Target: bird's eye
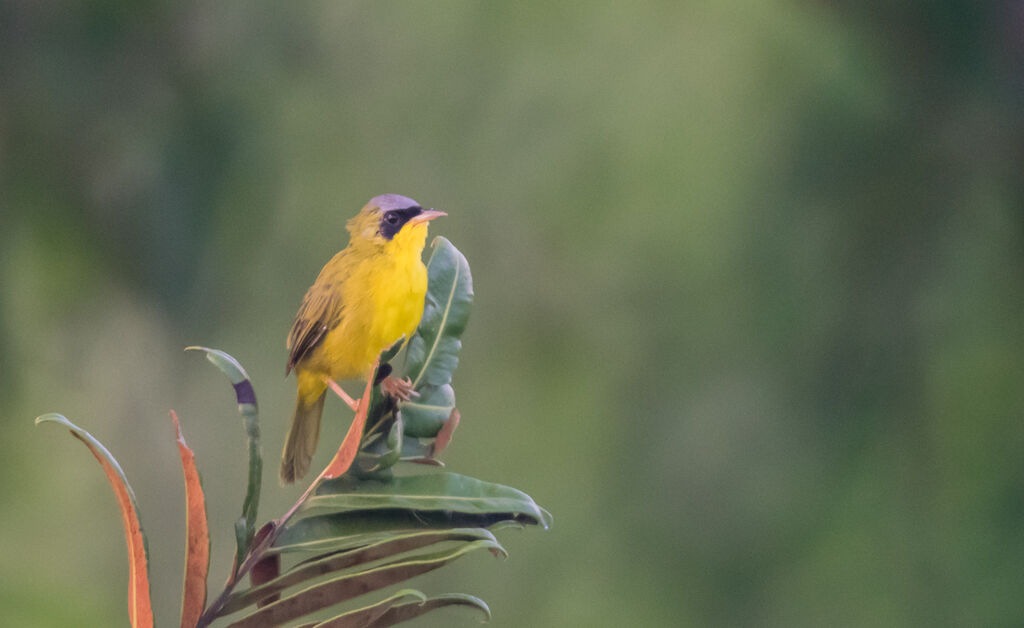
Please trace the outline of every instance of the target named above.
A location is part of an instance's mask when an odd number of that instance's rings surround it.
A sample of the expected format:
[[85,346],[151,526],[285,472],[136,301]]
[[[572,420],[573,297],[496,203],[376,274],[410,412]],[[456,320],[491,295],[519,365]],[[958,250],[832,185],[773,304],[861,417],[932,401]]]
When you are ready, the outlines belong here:
[[385,218],[389,225],[396,225],[399,221],[399,217],[393,213],[389,213]]

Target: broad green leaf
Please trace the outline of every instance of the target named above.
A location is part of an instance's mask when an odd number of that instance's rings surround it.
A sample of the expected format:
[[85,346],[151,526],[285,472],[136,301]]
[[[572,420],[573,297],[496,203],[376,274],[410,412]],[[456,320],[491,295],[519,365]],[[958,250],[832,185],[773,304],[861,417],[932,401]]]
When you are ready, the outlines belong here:
[[312,516],[336,513],[342,511],[387,510],[406,509],[417,512],[432,511],[478,515],[501,514],[526,516],[547,527],[547,514],[526,494],[513,488],[450,472],[441,472],[392,478],[387,481],[357,481],[349,477],[321,484],[313,497],[309,498],[298,512],[302,516]]
[[472,527],[490,527],[501,522],[516,521],[523,524],[550,526],[550,514],[539,506],[526,494],[506,486],[485,482],[456,474],[444,472],[394,478],[387,481],[359,480],[349,477],[323,483],[315,496],[307,500],[298,513],[298,519],[290,522],[274,545],[285,546],[319,542],[328,539],[381,532]]
[[[283,545],[277,545],[268,551],[281,553],[290,552],[303,552],[321,554],[356,549],[384,542],[407,538],[422,537],[434,538],[440,536],[448,540],[452,538],[469,539],[488,539],[496,541],[492,531],[482,528],[453,528],[440,531],[436,530],[422,530],[407,532],[396,531],[392,530],[333,537],[312,541]],[[492,529],[498,529],[496,524]]]
[[84,444],[99,462],[113,489],[119,505],[122,517],[129,557],[129,615],[131,628],[153,628],[153,614],[150,598],[150,588],[148,576],[148,553],[147,542],[138,515],[138,510],[134,493],[117,461],[107,449],[89,433],[75,425],[62,415],[56,414],[48,414],[35,418],[36,425],[46,422],[57,423],[67,428],[73,436]]
[[382,628],[415,618],[436,609],[454,605],[465,606],[479,610],[484,614],[483,622],[489,621],[491,616],[489,608],[483,600],[466,594],[446,594],[431,598],[423,602],[408,602],[390,605],[390,608],[371,623],[359,625],[363,628]]
[[[385,615],[388,610],[401,603],[422,604],[428,601],[428,597],[419,591],[411,589],[404,589],[372,605],[343,613],[323,622],[305,624],[298,628],[363,628],[373,624],[376,620]],[[410,598],[416,601],[409,602]]]
[[405,402],[401,402],[397,405],[405,423],[405,435],[417,438],[431,438],[436,436],[449,417],[455,406],[455,397],[453,387],[449,384],[438,386],[423,384],[418,390],[420,396]]
[[481,529],[471,529],[466,531],[448,531],[395,535],[375,543],[346,551],[333,552],[317,558],[299,563],[282,575],[250,589],[231,595],[220,612],[223,616],[238,611],[256,602],[278,594],[286,589],[333,572],[359,567],[439,543],[450,541],[462,541],[467,542],[486,541],[493,544],[498,551],[505,553],[491,533]]
[[368,592],[375,591],[441,567],[474,550],[483,549],[505,552],[499,545],[487,539],[460,545],[446,551],[420,555],[398,560],[366,570],[342,575],[311,586],[264,607],[230,624],[230,628],[255,628],[280,625],[311,613],[348,600]]
[[349,511],[327,515],[307,517],[289,524],[275,541],[275,546],[287,547],[298,547],[322,542],[327,543],[336,541],[343,544],[348,537],[365,538],[376,535],[384,537],[390,534],[427,530],[443,530],[459,528],[491,528],[509,523],[536,525],[543,522],[523,514],[500,513],[490,514],[469,514],[440,511],[414,511],[406,509],[390,510]]
[[176,433],[176,438],[183,469],[186,492],[186,555],[182,605],[181,624],[182,628],[194,628],[205,606],[207,590],[207,579],[210,555],[210,544],[205,499],[193,452],[186,444],[176,413],[172,410],[170,414]]
[[226,375],[234,387],[240,414],[242,415],[248,442],[249,468],[247,489],[243,504],[242,515],[235,525],[236,541],[237,547],[234,569],[238,568],[252,544],[257,519],[262,479],[262,454],[260,444],[260,430],[256,397],[248,374],[235,358],[223,351],[197,346],[190,346],[185,349],[204,351],[207,359]]
[[472,281],[468,263],[463,255],[445,238],[438,236],[432,243],[433,251],[428,261],[428,287],[423,314],[418,329],[410,341],[407,351],[407,371],[412,379],[413,388],[419,391],[421,384],[440,386],[451,383],[452,373],[458,365],[458,353],[461,347],[460,337],[468,320],[473,296]]

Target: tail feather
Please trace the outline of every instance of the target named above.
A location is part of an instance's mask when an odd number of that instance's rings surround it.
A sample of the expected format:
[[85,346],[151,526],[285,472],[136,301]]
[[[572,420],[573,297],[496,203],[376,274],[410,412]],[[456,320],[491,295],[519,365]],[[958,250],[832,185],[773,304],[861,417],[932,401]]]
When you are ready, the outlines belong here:
[[322,393],[313,404],[304,403],[301,394],[297,400],[296,407],[291,422],[291,427],[284,446],[280,470],[280,478],[283,484],[290,484],[302,478],[308,471],[312,457],[315,452],[318,442],[321,420],[326,393]]

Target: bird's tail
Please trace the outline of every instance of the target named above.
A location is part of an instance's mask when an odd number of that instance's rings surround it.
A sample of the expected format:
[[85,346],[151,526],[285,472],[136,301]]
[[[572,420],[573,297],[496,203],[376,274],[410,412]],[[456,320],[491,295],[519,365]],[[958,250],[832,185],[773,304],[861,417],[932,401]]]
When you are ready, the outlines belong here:
[[312,457],[315,452],[317,445],[326,392],[324,392],[312,403],[307,403],[300,392],[297,400],[295,410],[291,422],[291,427],[284,446],[280,470],[280,478],[283,484],[290,484],[300,479],[307,473]]

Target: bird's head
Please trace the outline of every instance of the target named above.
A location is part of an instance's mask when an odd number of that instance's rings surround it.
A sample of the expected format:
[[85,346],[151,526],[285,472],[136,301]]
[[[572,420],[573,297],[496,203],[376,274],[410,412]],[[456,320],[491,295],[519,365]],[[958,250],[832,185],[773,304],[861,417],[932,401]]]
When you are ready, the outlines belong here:
[[436,217],[446,216],[445,212],[424,208],[413,199],[395,194],[385,194],[372,198],[353,219],[349,220],[348,227],[353,241],[384,247],[404,246],[418,243],[421,249],[427,233],[427,224]]

